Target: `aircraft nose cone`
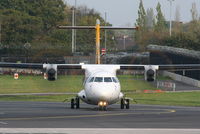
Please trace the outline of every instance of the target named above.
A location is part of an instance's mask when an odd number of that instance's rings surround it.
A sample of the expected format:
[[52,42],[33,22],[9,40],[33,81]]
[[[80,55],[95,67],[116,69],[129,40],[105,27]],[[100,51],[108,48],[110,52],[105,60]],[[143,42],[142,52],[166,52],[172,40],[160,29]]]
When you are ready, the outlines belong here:
[[94,87],[95,89],[95,95],[98,99],[102,101],[105,100],[110,100],[112,98],[113,94],[115,91],[115,87],[111,85],[106,85],[102,86],[98,86]]

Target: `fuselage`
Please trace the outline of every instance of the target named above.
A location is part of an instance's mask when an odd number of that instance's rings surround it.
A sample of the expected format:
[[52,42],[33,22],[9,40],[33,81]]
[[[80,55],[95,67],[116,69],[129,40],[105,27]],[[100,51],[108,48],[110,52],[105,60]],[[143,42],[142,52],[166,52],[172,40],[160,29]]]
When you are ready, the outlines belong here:
[[106,102],[106,105],[110,105],[115,103],[120,100],[123,96],[123,95],[121,92],[120,82],[116,76],[116,69],[114,69],[114,70],[105,66],[103,67],[98,67],[98,66],[94,69],[93,67],[91,70],[89,66],[86,71],[86,75],[84,83],[84,89],[80,92],[78,93],[78,97],[83,101],[86,103],[96,105],[100,104],[98,103],[100,102]]

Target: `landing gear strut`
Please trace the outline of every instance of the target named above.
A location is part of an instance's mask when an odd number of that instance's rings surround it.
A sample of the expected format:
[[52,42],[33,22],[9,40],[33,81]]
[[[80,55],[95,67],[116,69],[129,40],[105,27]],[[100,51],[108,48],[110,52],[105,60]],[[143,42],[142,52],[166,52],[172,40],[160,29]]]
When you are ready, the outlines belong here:
[[107,106],[99,106],[99,110],[107,111]]
[[123,108],[129,109],[130,107],[130,100],[128,99],[121,99],[121,104],[120,102],[121,109],[125,109]]
[[76,106],[76,109],[79,109],[80,107],[80,100],[77,96],[76,98],[72,98],[71,101],[71,109],[74,109]]
[[109,104],[105,101],[101,101],[98,103],[99,109],[99,110],[103,110],[106,111],[107,109],[107,105]]

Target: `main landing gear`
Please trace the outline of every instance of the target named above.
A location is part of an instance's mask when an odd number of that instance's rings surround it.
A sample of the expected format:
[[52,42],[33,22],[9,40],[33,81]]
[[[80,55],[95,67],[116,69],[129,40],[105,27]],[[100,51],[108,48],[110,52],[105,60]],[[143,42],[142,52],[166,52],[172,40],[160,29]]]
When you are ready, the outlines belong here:
[[121,99],[121,104],[120,102],[121,109],[125,109],[123,108],[129,109],[130,107],[130,100],[128,99]]
[[79,109],[80,107],[80,100],[77,96],[76,98],[72,98],[71,101],[71,109],[75,109],[73,108]]

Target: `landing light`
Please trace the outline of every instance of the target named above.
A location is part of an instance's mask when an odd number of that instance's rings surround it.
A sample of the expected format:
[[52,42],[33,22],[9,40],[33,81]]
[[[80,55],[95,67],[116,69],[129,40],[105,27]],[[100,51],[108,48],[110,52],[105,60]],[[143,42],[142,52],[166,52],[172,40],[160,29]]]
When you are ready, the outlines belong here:
[[98,103],[100,104],[98,105],[103,106],[103,102],[102,101]]
[[100,106],[107,106],[107,102],[101,101],[97,104]]

